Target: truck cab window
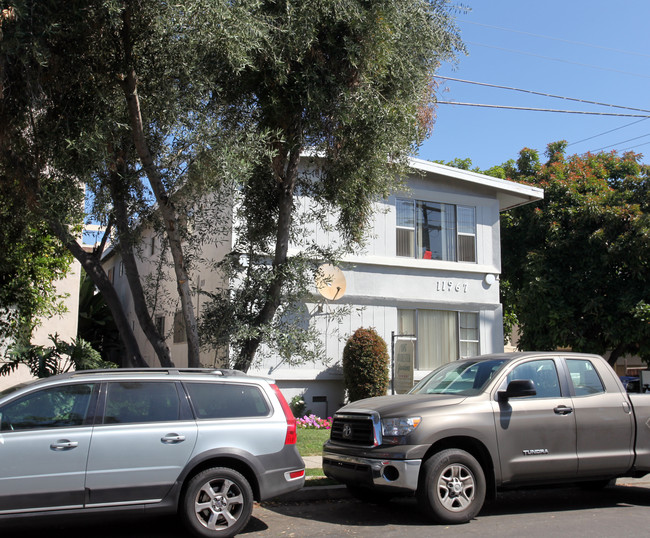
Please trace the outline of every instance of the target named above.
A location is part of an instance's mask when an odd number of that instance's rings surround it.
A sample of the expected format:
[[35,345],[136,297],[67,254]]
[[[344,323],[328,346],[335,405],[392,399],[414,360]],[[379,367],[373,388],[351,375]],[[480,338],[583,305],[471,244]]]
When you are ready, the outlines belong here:
[[552,359],[544,359],[527,362],[516,367],[507,375],[507,383],[513,380],[532,380],[535,386],[537,393],[535,398],[561,397],[561,393],[557,371],[555,363]]
[[566,363],[570,373],[570,378],[574,388],[576,396],[582,396],[601,393],[605,392],[603,384],[591,361],[579,359],[567,359]]

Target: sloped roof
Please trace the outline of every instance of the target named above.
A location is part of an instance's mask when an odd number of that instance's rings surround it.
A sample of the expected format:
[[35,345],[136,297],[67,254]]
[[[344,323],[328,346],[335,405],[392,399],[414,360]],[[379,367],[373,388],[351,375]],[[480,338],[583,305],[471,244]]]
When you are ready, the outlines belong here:
[[410,158],[410,167],[423,172],[434,174],[495,190],[501,212],[505,210],[540,200],[544,198],[544,191],[540,188],[497,178],[474,172],[460,169],[416,158]]

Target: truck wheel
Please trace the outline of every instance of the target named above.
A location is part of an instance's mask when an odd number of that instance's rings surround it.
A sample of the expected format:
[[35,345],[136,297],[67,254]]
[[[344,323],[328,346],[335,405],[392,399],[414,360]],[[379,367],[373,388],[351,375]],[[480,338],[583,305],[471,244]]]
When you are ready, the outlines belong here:
[[424,463],[423,474],[417,494],[419,504],[424,513],[439,523],[450,524],[466,523],[475,517],[482,507],[485,498],[486,488],[484,472],[476,459],[467,452],[457,449],[446,449],[434,455]]
[[182,514],[187,526],[195,535],[216,538],[232,537],[241,531],[249,521],[252,512],[254,499],[250,485],[243,475],[236,471],[225,467],[215,467],[204,471],[193,477],[188,484],[182,503]]

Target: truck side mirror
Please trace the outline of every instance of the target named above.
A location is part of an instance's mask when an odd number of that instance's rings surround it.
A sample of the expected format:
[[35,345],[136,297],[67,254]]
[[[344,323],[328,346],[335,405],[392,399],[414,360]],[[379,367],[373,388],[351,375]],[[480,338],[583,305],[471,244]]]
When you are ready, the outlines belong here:
[[529,379],[517,379],[511,381],[508,385],[506,390],[497,392],[499,401],[507,401],[509,398],[534,396],[537,394],[534,382]]

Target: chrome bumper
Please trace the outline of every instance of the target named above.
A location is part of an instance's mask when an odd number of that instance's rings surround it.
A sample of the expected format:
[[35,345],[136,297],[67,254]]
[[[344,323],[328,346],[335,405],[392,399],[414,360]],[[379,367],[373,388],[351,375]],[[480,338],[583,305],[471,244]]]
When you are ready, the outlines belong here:
[[323,468],[325,473],[345,483],[356,483],[355,474],[359,479],[359,485],[371,485],[368,481],[368,475],[373,486],[396,488],[413,491],[417,491],[419,474],[422,460],[406,460],[372,459],[349,456],[323,451]]

